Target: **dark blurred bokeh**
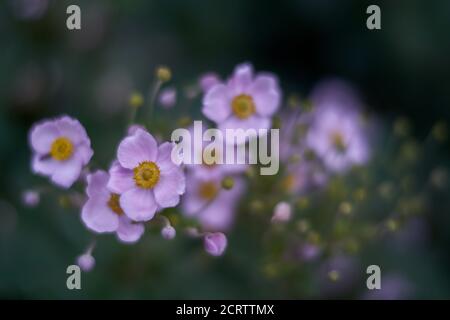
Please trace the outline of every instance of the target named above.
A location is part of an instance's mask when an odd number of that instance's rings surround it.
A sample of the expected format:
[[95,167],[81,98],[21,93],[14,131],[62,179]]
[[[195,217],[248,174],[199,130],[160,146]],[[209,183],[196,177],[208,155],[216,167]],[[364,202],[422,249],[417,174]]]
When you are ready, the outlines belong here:
[[[278,75],[285,94],[296,93],[306,97],[318,81],[329,76],[336,76],[347,80],[359,90],[366,105],[388,123],[399,116],[406,116],[412,122],[413,134],[422,141],[437,120],[450,120],[450,1],[341,1],[333,0],[297,1],[199,1],[191,0],[151,1],[97,1],[5,0],[0,3],[0,169],[0,297],[7,298],[287,298],[320,297],[313,280],[297,278],[298,284],[308,288],[302,291],[289,286],[289,279],[263,277],[265,263],[259,236],[266,225],[244,229],[251,217],[243,217],[230,241],[230,255],[218,260],[206,257],[194,240],[168,242],[151,235],[132,247],[117,243],[113,236],[101,236],[95,272],[83,275],[83,290],[76,292],[66,290],[66,268],[89,242],[91,236],[81,223],[76,209],[66,209],[60,206],[57,189],[50,187],[52,196],[44,196],[38,209],[25,209],[20,201],[22,190],[46,184],[44,179],[31,175],[27,132],[34,121],[64,113],[79,118],[89,132],[95,151],[94,161],[99,166],[106,167],[115,154],[115,147],[123,134],[128,96],[132,90],[147,91],[156,65],[170,65],[176,86],[193,84],[203,72],[215,71],[224,77],[230,74],[236,63],[251,61],[257,70],[268,70]],[[450,213],[448,205],[444,205],[437,216],[430,216],[427,230],[412,231],[415,235],[426,233],[430,243],[420,252],[415,246],[404,256],[404,250],[368,253],[370,261],[382,256],[388,267],[400,274],[403,269],[416,285],[413,297],[426,298],[450,297],[450,264],[448,253],[450,246]],[[381,6],[382,30],[369,31],[366,27],[366,7],[373,2]],[[66,27],[66,6],[78,3],[82,12],[82,30],[69,31]],[[448,154],[448,149],[423,159],[441,165],[448,165]],[[345,298],[360,298],[360,292],[346,291]],[[200,104],[192,107],[192,114],[199,114]],[[297,292],[310,292],[301,297]]]

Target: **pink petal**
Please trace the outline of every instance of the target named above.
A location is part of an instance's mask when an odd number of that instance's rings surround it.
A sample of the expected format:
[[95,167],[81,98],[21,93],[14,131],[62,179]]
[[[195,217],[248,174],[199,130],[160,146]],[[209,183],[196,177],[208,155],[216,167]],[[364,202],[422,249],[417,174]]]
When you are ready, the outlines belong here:
[[183,213],[189,216],[194,216],[200,213],[200,210],[205,207],[208,201],[204,199],[199,196],[198,192],[200,185],[206,181],[213,181],[217,183],[217,187],[220,188],[220,179],[213,179],[206,177],[198,177],[197,172],[189,172],[187,177],[186,191],[183,197],[182,205]]
[[47,154],[50,152],[51,146],[55,139],[56,139],[61,135],[58,129],[54,123],[49,121],[45,121],[47,122],[37,124],[31,129],[30,134],[30,143],[35,152],[42,154]]
[[204,229],[211,231],[227,231],[232,225],[235,218],[236,208],[239,203],[239,200],[243,193],[246,185],[243,179],[237,178],[236,177],[234,187],[230,190],[224,190],[222,189],[215,199],[198,214],[198,218]]
[[109,171],[110,176],[109,180],[107,184],[107,188],[112,192],[119,194],[121,194],[135,187],[136,186],[133,177],[133,171],[129,169],[126,169],[121,166],[118,161],[114,161]]
[[123,167],[128,169],[132,169],[138,166],[140,162],[147,161],[155,161],[157,154],[157,143],[153,136],[144,130],[138,129],[134,135],[125,138],[120,144],[118,148],[117,156],[120,163]]
[[58,167],[58,163],[53,159],[47,157],[45,158],[40,155],[34,155],[32,159],[32,172],[36,174],[39,174],[48,176],[52,174]]
[[93,197],[100,196],[108,197],[110,193],[109,192],[106,188],[107,182],[108,184],[109,177],[108,173],[102,170],[98,170],[93,173],[88,175],[87,178],[87,185],[88,183],[86,190],[87,195],[91,198]]
[[255,80],[251,86],[250,91],[255,103],[257,113],[262,116],[271,116],[278,108],[280,104],[280,100],[281,96],[279,89],[277,87],[276,78],[269,76],[258,76]]
[[173,163],[171,156],[171,153],[175,145],[174,144],[169,142],[165,142],[158,147],[158,151],[157,164],[161,172],[167,172],[175,168],[177,168],[177,164]]
[[51,158],[42,158],[38,156],[34,156],[32,163],[32,171],[38,174],[41,174],[46,176],[50,176],[53,183],[64,188],[69,188],[77,180],[80,175],[82,167],[82,163],[80,159],[76,157],[73,157],[68,160],[64,161],[57,161]]
[[141,223],[134,223],[128,218],[124,216],[123,216],[119,218],[119,226],[117,230],[117,235],[120,240],[124,242],[131,243],[135,242],[139,240],[143,234],[145,229],[143,224]]
[[75,145],[79,144],[83,142],[87,143],[90,147],[90,141],[84,128],[78,120],[72,118],[67,116],[64,116],[55,120],[55,124],[60,131],[61,135],[71,140]]
[[75,156],[81,159],[81,160],[83,164],[84,165],[88,164],[93,155],[93,151],[91,147],[87,144],[83,143],[76,146],[75,153],[76,153]]
[[108,197],[100,196],[95,196],[87,201],[83,207],[81,216],[84,223],[88,228],[94,231],[99,233],[116,231],[119,226],[119,219],[118,215],[111,210],[107,205]]
[[159,206],[164,208],[173,207],[178,204],[180,199],[180,195],[185,192],[185,178],[183,173],[180,168],[175,168],[170,171],[166,173],[160,175],[160,179],[154,189],[155,199]]
[[231,113],[230,100],[228,96],[228,90],[226,86],[222,84],[213,87],[206,95],[203,100],[203,106],[202,111],[205,116],[209,119],[218,123],[224,121]]
[[147,221],[153,218],[157,209],[157,204],[154,197],[152,189],[146,189],[134,188],[122,194],[120,200],[120,204],[126,215],[131,219],[135,221]]
[[72,157],[71,159],[64,161],[57,161],[58,168],[53,172],[51,179],[54,183],[64,188],[70,188],[74,182],[79,178],[82,168],[82,162],[77,157]]
[[253,74],[253,68],[251,64],[246,63],[236,66],[232,77],[229,81],[228,85],[233,95],[240,94],[246,92],[249,88],[252,82]]

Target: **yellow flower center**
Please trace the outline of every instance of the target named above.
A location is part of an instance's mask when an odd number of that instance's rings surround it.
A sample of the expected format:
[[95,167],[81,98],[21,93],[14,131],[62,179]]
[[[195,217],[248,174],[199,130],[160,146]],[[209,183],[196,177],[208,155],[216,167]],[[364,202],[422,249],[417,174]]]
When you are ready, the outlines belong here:
[[232,100],[232,109],[234,113],[237,117],[241,119],[245,119],[249,117],[253,114],[255,113],[255,105],[252,97],[248,95],[242,94],[237,96]]
[[198,190],[199,196],[203,199],[207,200],[211,200],[215,198],[219,190],[217,185],[213,182],[209,181],[210,182],[205,182],[201,184]]
[[120,215],[124,214],[124,212],[121,207],[120,204],[120,195],[113,193],[112,193],[109,200],[107,204],[108,204],[109,208],[115,213],[120,216]]
[[139,164],[134,170],[134,179],[137,186],[145,189],[149,189],[154,187],[158,183],[160,176],[160,171],[158,166],[153,162],[146,161]]
[[60,137],[60,138],[55,139],[51,146],[50,154],[52,158],[59,161],[63,161],[68,159],[72,156],[74,149],[74,147],[72,143],[69,139],[64,137]]
[[337,149],[337,150],[342,152],[345,151],[346,147],[346,145],[344,141],[344,139],[341,133],[337,131],[335,131],[330,135],[330,139],[332,143]]

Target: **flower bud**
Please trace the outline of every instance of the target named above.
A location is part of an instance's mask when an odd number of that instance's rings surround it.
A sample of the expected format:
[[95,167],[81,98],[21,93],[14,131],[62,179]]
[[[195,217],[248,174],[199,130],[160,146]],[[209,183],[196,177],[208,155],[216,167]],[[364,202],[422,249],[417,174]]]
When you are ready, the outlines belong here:
[[169,226],[165,226],[161,231],[161,234],[164,239],[168,240],[172,240],[176,235],[176,231],[172,226],[168,225]]
[[177,97],[177,91],[173,88],[167,88],[163,90],[162,90],[158,98],[159,104],[165,108],[168,109],[172,108],[176,103]]
[[291,218],[292,212],[290,204],[286,202],[279,202],[275,207],[273,215],[271,221],[274,222],[286,222],[290,220]]
[[95,259],[90,253],[86,253],[81,255],[77,258],[77,264],[81,269],[82,271],[87,272],[91,271],[94,268],[95,264]]
[[204,248],[207,253],[213,256],[221,256],[224,252],[227,246],[227,240],[226,236],[222,233],[220,232],[216,232],[218,233],[209,233],[204,236]]
[[222,180],[221,184],[223,189],[224,188],[226,190],[231,190],[233,188],[234,184],[234,179],[231,177],[226,177]]
[[30,207],[30,208],[35,207],[39,204],[40,200],[40,195],[37,191],[31,190],[26,190],[22,195],[22,200],[25,206]]
[[129,100],[129,105],[132,107],[137,108],[142,106],[144,102],[144,99],[142,95],[138,92],[133,92],[130,97]]
[[164,66],[159,66],[156,70],[156,76],[159,81],[163,82],[167,82],[171,80],[171,71],[168,67]]

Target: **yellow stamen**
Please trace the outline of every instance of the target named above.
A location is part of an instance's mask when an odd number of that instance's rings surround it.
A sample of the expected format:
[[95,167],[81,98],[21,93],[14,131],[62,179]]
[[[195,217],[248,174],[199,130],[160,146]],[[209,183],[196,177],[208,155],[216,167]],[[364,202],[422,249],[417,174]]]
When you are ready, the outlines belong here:
[[60,161],[64,161],[68,159],[72,156],[74,149],[74,147],[72,143],[69,139],[64,137],[59,137],[61,138],[58,138],[52,143],[50,153],[51,157],[56,160]]
[[160,171],[158,166],[153,162],[146,161],[139,164],[134,170],[134,179],[137,186],[145,189],[149,189],[154,187],[158,183],[160,176]]
[[199,196],[203,199],[207,200],[211,200],[215,198],[219,190],[217,185],[213,182],[209,181],[210,182],[205,182],[201,184],[198,190]]
[[249,117],[253,114],[255,113],[255,105],[252,97],[248,95],[242,94],[235,97],[232,102],[232,109],[234,113],[237,117],[241,119],[245,119]]
[[112,193],[109,200],[107,204],[113,212],[120,216],[120,215],[124,214],[124,212],[121,207],[120,204],[120,195],[113,193]]
[[345,143],[343,135],[339,132],[337,130],[330,135],[331,142],[338,150],[339,151],[345,151],[346,147],[346,143]]

